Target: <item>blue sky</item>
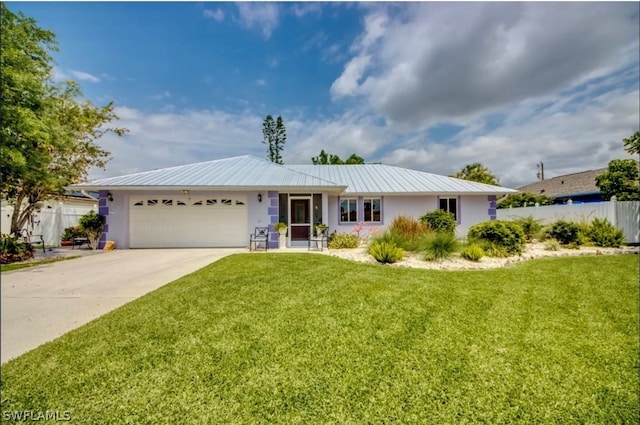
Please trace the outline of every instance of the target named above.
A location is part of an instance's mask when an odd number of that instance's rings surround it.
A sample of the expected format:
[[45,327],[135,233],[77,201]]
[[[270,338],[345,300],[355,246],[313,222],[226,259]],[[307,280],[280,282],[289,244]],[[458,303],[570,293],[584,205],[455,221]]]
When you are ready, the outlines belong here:
[[86,97],[99,105],[115,100],[121,126],[131,129],[125,138],[105,137],[98,142],[113,154],[106,170],[91,170],[90,179],[246,154],[266,157],[260,126],[266,114],[283,115],[288,135],[283,156],[285,163],[306,163],[322,149],[346,157],[355,152],[370,162],[381,162],[445,175],[453,173],[469,163],[478,161],[489,167],[505,186],[516,187],[536,180],[537,162],[544,161],[546,177],[607,166],[609,159],[630,157],[623,151],[621,140],[640,128],[639,63],[639,3],[229,3],[207,2],[138,3],[12,2],[7,7],[36,19],[41,27],[55,31],[60,46],[53,78],[79,80]]

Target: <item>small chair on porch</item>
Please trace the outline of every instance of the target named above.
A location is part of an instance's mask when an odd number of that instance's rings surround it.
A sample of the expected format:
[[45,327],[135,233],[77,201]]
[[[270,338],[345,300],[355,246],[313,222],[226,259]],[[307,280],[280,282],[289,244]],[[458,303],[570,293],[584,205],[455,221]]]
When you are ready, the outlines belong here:
[[310,234],[308,248],[310,251],[314,246],[314,249],[322,251],[326,244],[327,244],[329,232],[329,227],[324,227],[322,228],[318,228],[314,234],[313,229],[311,236]]
[[254,233],[250,235],[250,251],[258,249],[261,243],[265,244],[264,245],[264,250],[267,251],[269,243],[269,227],[255,227]]

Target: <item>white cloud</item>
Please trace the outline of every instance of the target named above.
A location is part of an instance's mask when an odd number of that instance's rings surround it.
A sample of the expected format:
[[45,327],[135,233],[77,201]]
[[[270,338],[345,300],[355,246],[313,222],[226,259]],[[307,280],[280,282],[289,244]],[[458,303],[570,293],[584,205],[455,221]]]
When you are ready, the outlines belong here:
[[264,79],[259,79],[255,81],[255,84],[259,86],[261,86],[261,87],[266,85],[266,80]]
[[74,70],[70,70],[71,75],[77,79],[81,81],[87,81],[95,83],[97,83],[101,81],[99,78],[89,73],[82,71]]
[[357,94],[360,90],[359,82],[362,78],[364,73],[371,62],[371,56],[357,56],[350,60],[345,66],[345,68],[342,74],[331,86],[331,94],[332,98],[337,99],[347,96],[351,96]]
[[258,3],[253,2],[249,3],[236,3],[240,15],[239,20],[240,24],[246,28],[252,29],[256,27],[260,29],[263,35],[266,39],[270,38],[272,32],[277,26],[279,22],[279,9],[277,4],[273,3]]
[[220,9],[219,8],[215,10],[205,9],[203,11],[203,15],[204,17],[213,19],[218,22],[222,22],[224,19],[224,12]]
[[[638,52],[637,21],[638,5],[629,3],[606,4],[596,3],[411,3],[399,11],[393,6],[375,8],[364,18],[364,30],[352,45],[353,57],[332,86],[332,94],[336,98],[343,96],[363,96],[375,111],[393,121],[415,127],[426,126],[445,118],[468,117],[487,112],[506,104],[554,92],[589,76],[602,75],[615,63],[619,66],[620,54],[626,51],[628,60],[637,62]],[[366,56],[368,68],[354,66]]]

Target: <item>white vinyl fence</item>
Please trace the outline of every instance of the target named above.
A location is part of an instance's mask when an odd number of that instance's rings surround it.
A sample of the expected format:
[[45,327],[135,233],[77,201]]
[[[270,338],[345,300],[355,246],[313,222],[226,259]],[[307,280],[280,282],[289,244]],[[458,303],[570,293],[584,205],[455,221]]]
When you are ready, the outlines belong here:
[[624,233],[628,244],[640,244],[640,201],[609,201],[607,202],[590,203],[571,205],[556,205],[532,207],[503,209],[497,209],[497,219],[506,220],[531,216],[545,224],[549,224],[555,221],[560,220],[579,222],[591,222],[594,218],[607,219]]
[[[92,210],[97,211],[97,206],[69,206],[61,204],[56,204],[49,208],[45,207],[33,215],[32,222],[26,224],[26,229],[35,235],[43,235],[46,246],[59,246],[61,238],[65,228],[78,225],[81,216]],[[13,212],[13,206],[3,206],[1,210],[1,233],[9,233],[11,224],[11,215]]]

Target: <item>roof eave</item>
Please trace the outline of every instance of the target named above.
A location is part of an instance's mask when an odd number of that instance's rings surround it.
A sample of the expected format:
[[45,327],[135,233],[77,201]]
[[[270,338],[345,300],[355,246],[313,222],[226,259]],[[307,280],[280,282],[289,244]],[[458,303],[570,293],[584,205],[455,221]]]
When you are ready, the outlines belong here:
[[311,191],[320,192],[328,192],[343,193],[347,186],[278,186],[268,185],[246,186],[208,186],[176,185],[155,186],[145,185],[105,185],[81,184],[68,186],[67,188],[89,190],[132,191],[176,191],[187,190],[196,192],[201,191],[232,191],[247,192],[256,191],[307,192]]

